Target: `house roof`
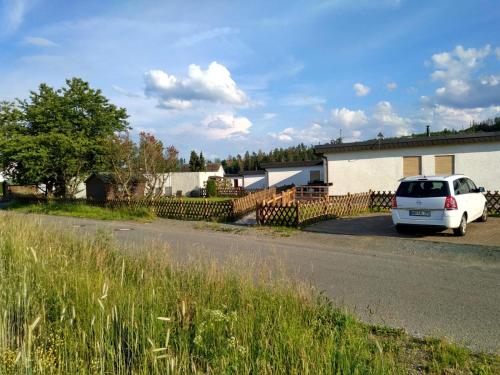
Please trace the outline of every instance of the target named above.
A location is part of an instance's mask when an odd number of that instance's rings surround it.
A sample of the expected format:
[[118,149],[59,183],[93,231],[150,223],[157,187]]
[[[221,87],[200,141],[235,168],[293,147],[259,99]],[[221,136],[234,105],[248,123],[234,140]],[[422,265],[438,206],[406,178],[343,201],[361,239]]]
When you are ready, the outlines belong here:
[[242,170],[241,175],[246,176],[261,175],[265,175],[265,170],[253,170],[249,171],[243,171]]
[[[206,172],[217,172],[221,166],[221,164],[213,163],[206,165]],[[190,172],[189,165],[190,164],[185,164],[180,167],[180,171],[183,172]]]
[[282,168],[303,167],[307,167],[320,165],[324,164],[322,160],[313,160],[311,161],[301,161],[281,162],[277,162],[263,163],[262,162],[261,167],[265,169]]
[[[90,175],[84,182],[87,183],[90,179],[94,177],[101,181],[102,182],[107,184],[111,184],[116,182],[114,175],[112,172],[95,172]],[[145,177],[142,175],[135,176],[134,181],[134,182],[145,181],[146,181]]]
[[316,146],[314,150],[316,154],[320,155],[326,153],[336,153],[371,150],[388,149],[393,149],[442,145],[455,144],[459,144],[478,143],[500,141],[500,132],[479,132],[477,133],[464,133],[440,136],[427,136],[396,138],[377,140],[370,140],[366,141],[336,144],[327,144]]

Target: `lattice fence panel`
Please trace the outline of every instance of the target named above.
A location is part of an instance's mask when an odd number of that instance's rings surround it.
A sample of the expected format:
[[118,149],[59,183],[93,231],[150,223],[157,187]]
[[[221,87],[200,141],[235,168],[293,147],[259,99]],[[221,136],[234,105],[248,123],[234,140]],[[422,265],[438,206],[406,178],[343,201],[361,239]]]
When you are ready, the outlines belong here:
[[500,192],[498,191],[487,191],[485,195],[485,196],[487,200],[488,209],[489,213],[494,214],[500,214]]
[[395,195],[395,192],[387,191],[378,191],[376,192],[371,192],[371,208],[374,209],[390,209],[393,196]]
[[264,225],[285,226],[294,227],[298,226],[298,206],[294,203],[290,203],[286,205],[276,204],[262,204],[257,208],[257,212],[256,216],[258,224]]

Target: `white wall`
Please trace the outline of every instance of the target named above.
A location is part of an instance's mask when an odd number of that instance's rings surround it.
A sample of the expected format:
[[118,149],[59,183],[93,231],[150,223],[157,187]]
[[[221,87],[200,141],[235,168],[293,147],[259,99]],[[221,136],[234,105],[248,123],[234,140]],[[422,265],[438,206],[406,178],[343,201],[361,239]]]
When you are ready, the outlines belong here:
[[244,175],[243,178],[243,186],[244,188],[253,189],[263,189],[267,187],[266,184],[266,176],[267,175],[264,174],[260,175]]
[[307,185],[310,179],[310,171],[320,171],[320,179],[324,181],[324,169],[323,165],[316,165],[318,166],[299,167],[277,168],[270,168],[266,169],[267,183],[267,187],[278,186],[276,187],[285,185],[294,184],[297,186],[303,185]]
[[[162,194],[165,195],[165,188],[171,188],[172,195],[175,195],[177,191],[182,191],[182,195],[189,195],[192,193],[197,193],[199,189],[205,187],[206,182],[210,176],[215,176],[224,177],[224,171],[222,165],[217,171],[213,172],[172,172],[164,175],[165,181]],[[161,186],[161,180],[156,183],[155,188]]]
[[422,175],[435,175],[435,155],[455,155],[455,173],[468,175],[478,186],[483,186],[488,190],[500,190],[500,142],[493,143],[483,143],[422,147],[387,150],[380,150],[339,153],[325,153],[328,159],[328,182],[333,184],[330,188],[329,195],[363,192],[370,190],[380,191],[389,190],[393,191],[397,188],[399,179],[403,178],[403,156],[422,156]]

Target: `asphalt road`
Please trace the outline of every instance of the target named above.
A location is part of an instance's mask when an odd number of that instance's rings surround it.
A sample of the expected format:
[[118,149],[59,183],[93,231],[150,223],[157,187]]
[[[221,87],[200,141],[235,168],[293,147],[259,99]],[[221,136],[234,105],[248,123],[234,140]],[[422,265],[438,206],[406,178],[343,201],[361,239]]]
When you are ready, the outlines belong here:
[[274,233],[251,228],[245,229],[238,233],[214,231],[205,224],[167,220],[158,220],[152,223],[111,222],[50,216],[34,216],[44,223],[85,235],[92,234],[99,228],[106,228],[131,251],[136,251],[146,243],[152,242],[170,247],[173,258],[186,260],[192,256],[201,256],[221,262],[235,256],[240,258],[282,266],[288,274],[310,282],[328,295],[337,305],[345,307],[366,322],[404,328],[412,335],[442,337],[478,350],[500,352],[500,247],[490,247],[382,236],[297,232],[288,237],[281,237]]

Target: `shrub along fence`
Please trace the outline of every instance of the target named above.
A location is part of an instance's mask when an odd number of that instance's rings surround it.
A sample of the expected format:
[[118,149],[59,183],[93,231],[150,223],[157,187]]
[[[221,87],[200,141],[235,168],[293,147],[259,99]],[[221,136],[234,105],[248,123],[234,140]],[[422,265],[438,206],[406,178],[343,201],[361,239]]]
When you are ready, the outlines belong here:
[[208,220],[229,221],[237,219],[249,212],[256,209],[257,203],[263,200],[268,199],[275,194],[275,189],[271,188],[256,192],[237,199],[224,201],[213,201],[200,198],[199,200],[188,200],[172,198],[165,198],[149,200],[143,199],[135,199],[131,200],[117,199],[102,201],[87,199],[59,199],[47,198],[43,196],[23,195],[15,195],[14,198],[18,201],[25,203],[37,203],[41,204],[54,203],[62,203],[83,204],[114,209],[127,207],[125,208],[135,209],[145,207],[151,209],[158,217],[191,220]]

